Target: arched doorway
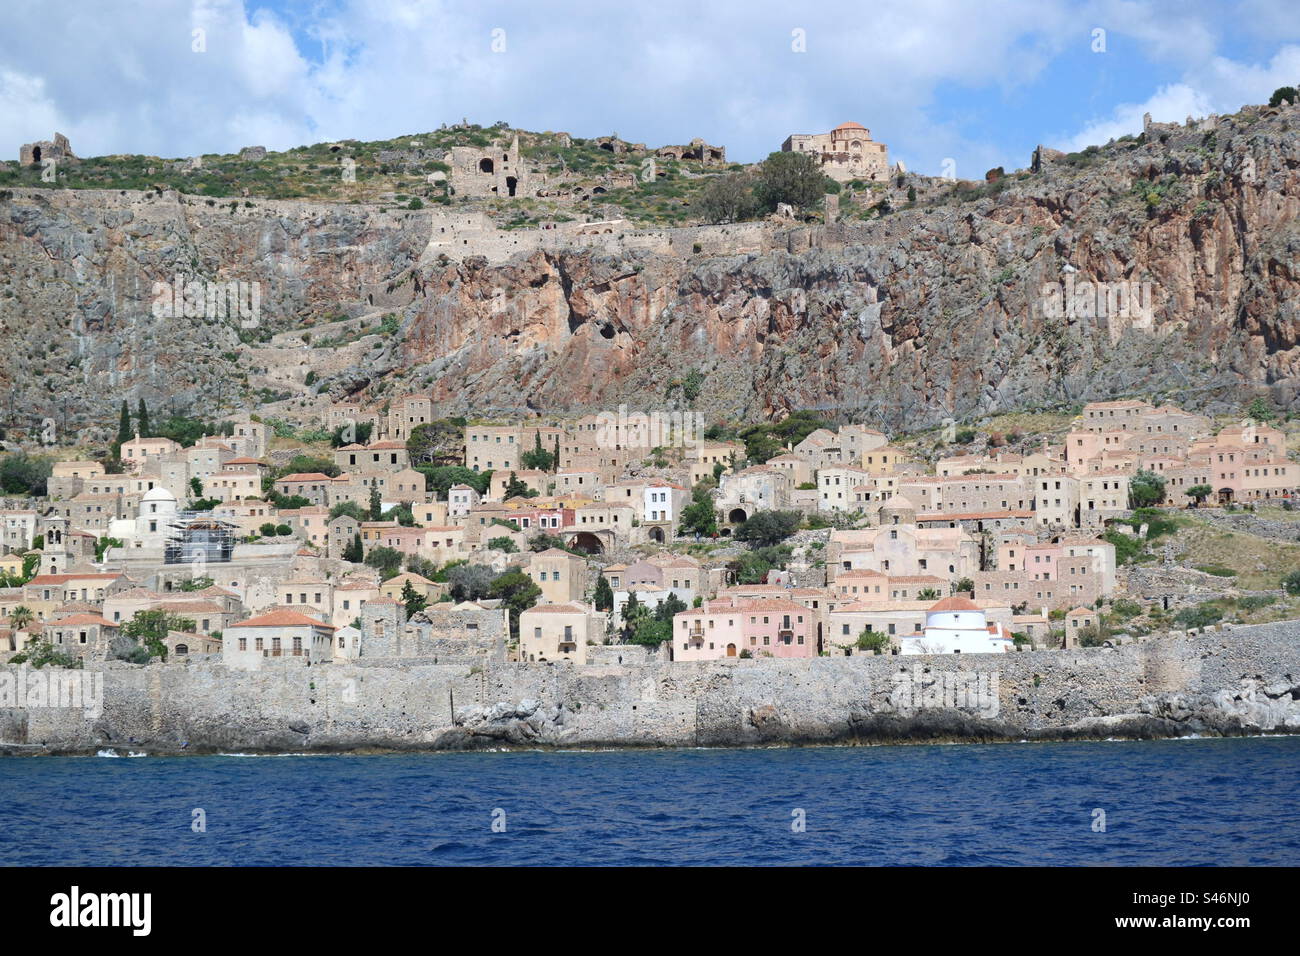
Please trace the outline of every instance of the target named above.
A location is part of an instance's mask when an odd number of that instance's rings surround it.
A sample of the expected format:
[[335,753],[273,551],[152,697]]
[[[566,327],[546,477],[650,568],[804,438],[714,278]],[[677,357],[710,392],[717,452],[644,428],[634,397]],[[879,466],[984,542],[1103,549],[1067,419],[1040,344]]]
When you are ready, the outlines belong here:
[[580,532],[572,536],[569,542],[570,547],[588,554],[600,554],[604,553],[604,547],[599,537],[589,532]]
[[1220,505],[1226,505],[1232,503],[1234,496],[1234,492],[1232,488],[1228,487],[1219,489],[1218,496]]
[[660,527],[651,527],[649,534],[650,538],[657,543],[663,543],[665,539],[664,530]]
[[728,515],[728,521],[733,524],[739,524],[744,523],[747,519],[747,514],[743,508],[733,508]]
[[737,657],[737,651],[736,646],[734,643],[730,643],[727,645],[727,649],[726,653],[728,657]]
[[516,189],[518,181],[516,177],[510,176],[505,178],[509,196],[516,196]]
[[478,165],[481,172],[490,174],[494,172],[494,164],[492,159],[484,157],[486,158],[481,159]]

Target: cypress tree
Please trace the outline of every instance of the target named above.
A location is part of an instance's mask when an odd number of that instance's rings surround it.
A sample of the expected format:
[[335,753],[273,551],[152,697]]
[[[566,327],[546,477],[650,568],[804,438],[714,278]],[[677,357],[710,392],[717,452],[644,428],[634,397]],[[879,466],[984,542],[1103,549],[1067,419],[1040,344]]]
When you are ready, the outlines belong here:
[[132,438],[130,413],[127,400],[123,399],[121,406],[119,426],[117,436],[117,441],[119,448],[122,443],[128,442]]
[[138,408],[136,418],[136,429],[141,438],[151,437],[149,418],[148,412],[143,398],[141,397],[138,403]]

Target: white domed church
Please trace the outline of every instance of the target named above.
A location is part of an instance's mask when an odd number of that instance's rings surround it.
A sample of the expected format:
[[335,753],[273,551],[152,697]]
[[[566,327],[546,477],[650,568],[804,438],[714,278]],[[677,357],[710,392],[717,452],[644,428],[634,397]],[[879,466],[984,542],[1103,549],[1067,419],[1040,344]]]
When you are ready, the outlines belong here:
[[985,612],[971,600],[963,596],[954,596],[936,602],[926,613],[926,624],[923,632],[899,639],[899,654],[1001,653],[1014,650],[1014,643],[1011,636],[1000,623],[989,624]]

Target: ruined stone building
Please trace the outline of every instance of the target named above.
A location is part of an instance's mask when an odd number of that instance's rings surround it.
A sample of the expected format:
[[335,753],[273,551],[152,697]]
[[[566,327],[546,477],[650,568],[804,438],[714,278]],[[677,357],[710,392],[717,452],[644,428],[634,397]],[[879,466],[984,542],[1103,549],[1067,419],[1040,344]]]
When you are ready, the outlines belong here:
[[784,141],[781,148],[783,152],[803,152],[812,154],[818,159],[825,174],[840,183],[853,180],[882,181],[888,177],[888,152],[885,144],[872,141],[869,130],[854,121],[841,124],[829,133],[819,134],[793,134]]
[[21,165],[40,164],[47,160],[62,162],[72,161],[76,159],[72,151],[68,140],[63,134],[56,132],[52,141],[41,141],[21,145],[19,159]]
[[447,153],[444,161],[451,167],[451,187],[457,196],[484,198],[522,196],[531,195],[535,188],[534,179],[541,179],[529,171],[521,155],[517,133],[508,147],[502,147],[497,141],[487,148],[455,146]]

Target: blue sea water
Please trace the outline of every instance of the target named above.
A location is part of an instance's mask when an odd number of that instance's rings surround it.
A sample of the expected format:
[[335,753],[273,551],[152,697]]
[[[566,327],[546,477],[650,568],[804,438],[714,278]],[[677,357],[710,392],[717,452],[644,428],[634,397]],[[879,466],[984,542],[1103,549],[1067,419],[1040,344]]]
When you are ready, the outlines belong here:
[[[453,753],[411,755],[130,758],[15,758],[0,761],[0,865],[585,865],[688,864],[975,865],[1293,865],[1300,860],[1300,807],[1295,798],[1300,737],[1123,742],[684,751]],[[206,832],[193,829],[194,809],[203,809]]]

